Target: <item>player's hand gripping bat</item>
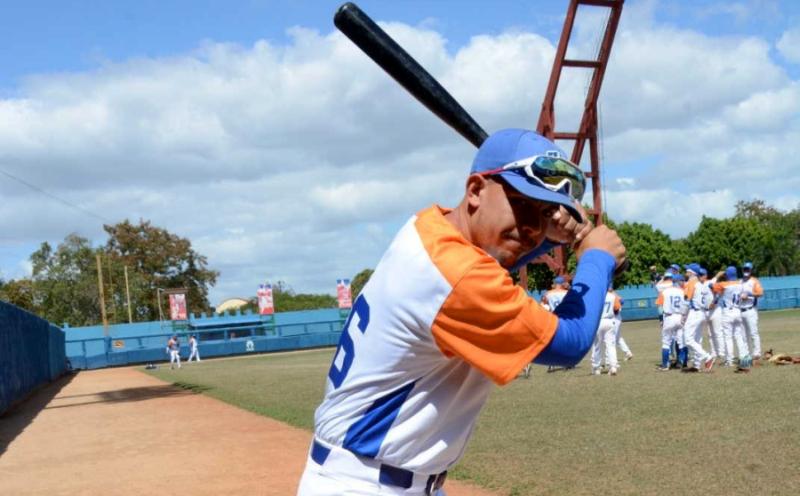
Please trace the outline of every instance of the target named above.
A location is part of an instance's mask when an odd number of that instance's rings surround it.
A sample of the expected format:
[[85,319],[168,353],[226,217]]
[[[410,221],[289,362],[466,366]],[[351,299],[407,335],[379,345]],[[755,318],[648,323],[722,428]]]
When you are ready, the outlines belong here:
[[[413,58],[354,3],[347,2],[338,9],[334,17],[334,25],[357,46],[419,101],[476,147],[480,147],[488,135],[455,99]],[[617,269],[617,274],[627,269],[628,263],[626,259]]]

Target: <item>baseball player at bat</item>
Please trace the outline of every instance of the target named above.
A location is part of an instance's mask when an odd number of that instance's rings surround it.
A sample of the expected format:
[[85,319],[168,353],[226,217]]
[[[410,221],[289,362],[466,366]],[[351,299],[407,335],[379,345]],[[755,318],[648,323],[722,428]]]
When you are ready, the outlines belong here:
[[[585,185],[584,175],[555,144],[532,131],[508,129],[493,133],[479,148],[467,179],[463,199],[454,209],[434,205],[417,213],[400,229],[357,299],[346,322],[329,371],[323,400],[315,414],[314,437],[298,491],[300,496],[400,494],[407,495],[441,495],[446,473],[462,457],[478,416],[494,385],[508,384],[530,361],[545,365],[573,366],[585,356],[593,340],[613,271],[624,262],[625,248],[617,234],[606,226],[592,227],[579,204]],[[557,244],[574,244],[578,263],[572,287],[553,314],[545,310],[514,281],[509,273]]]

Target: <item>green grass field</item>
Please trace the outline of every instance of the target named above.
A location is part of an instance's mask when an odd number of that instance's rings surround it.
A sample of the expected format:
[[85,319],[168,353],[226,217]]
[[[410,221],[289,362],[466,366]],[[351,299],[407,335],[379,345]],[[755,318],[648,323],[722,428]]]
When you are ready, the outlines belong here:
[[[655,365],[660,358],[660,335],[657,321],[623,323],[623,334],[636,355],[632,361],[624,362],[619,376],[591,376],[586,360],[577,369],[550,373],[538,366],[530,379],[518,379],[506,387],[497,389],[484,409],[465,456],[451,474],[507,495],[620,494],[792,494],[800,491],[800,365],[756,367],[750,375],[734,374],[732,369],[720,368],[709,374],[684,374],[677,371],[656,372]],[[193,363],[176,372],[163,368],[153,372],[155,376],[252,411],[311,431],[314,410],[320,401],[333,349]],[[800,310],[761,313],[761,327],[763,348],[800,355]]]

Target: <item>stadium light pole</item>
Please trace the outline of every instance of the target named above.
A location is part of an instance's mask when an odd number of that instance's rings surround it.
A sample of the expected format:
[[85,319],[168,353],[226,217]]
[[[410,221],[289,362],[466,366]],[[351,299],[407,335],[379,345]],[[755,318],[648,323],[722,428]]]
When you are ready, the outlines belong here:
[[156,291],[157,295],[157,299],[159,314],[159,321],[163,323],[163,313],[161,303],[161,293],[165,290],[157,286]]

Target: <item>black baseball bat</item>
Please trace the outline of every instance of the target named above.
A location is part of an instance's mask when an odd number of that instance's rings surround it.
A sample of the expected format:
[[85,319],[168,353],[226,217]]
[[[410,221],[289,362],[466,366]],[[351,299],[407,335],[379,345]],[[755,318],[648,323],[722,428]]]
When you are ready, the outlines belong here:
[[[421,103],[475,146],[479,147],[486,139],[488,135],[444,87],[366,14],[358,6],[351,2],[347,2],[339,7],[334,17],[334,23],[337,28]],[[630,265],[626,259],[617,269],[616,274],[626,271]]]
[[475,146],[478,147],[484,142],[488,135],[455,99],[413,58],[354,3],[348,2],[340,7],[334,17],[334,25],[356,45],[426,107]]

